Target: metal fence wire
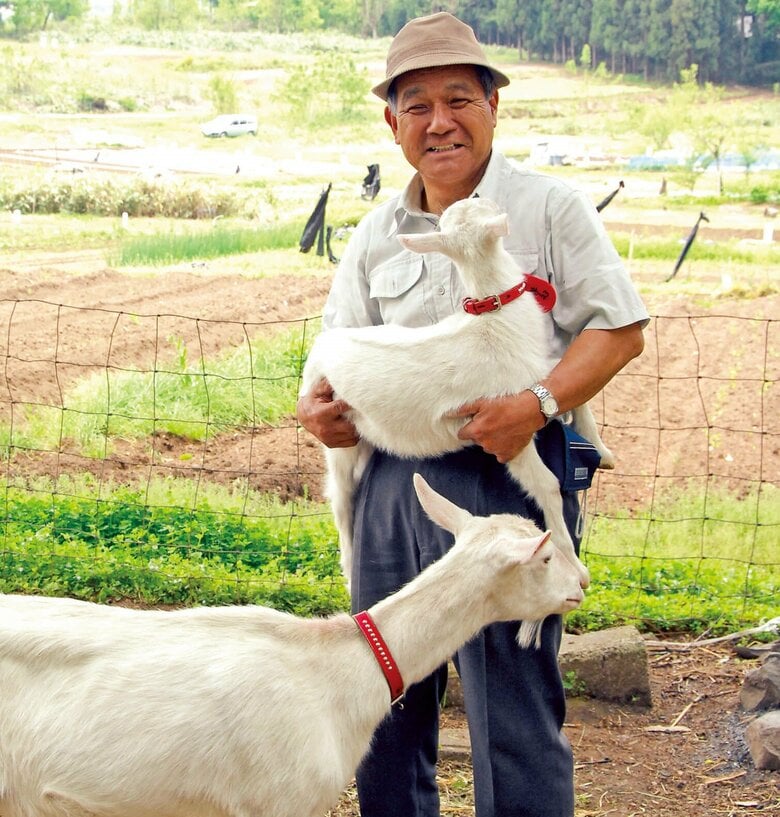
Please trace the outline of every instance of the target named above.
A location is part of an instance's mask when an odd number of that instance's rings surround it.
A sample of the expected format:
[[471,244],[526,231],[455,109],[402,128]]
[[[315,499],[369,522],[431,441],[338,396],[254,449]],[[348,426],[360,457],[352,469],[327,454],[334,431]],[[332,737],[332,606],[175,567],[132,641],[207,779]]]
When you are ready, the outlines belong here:
[[[343,608],[347,598],[338,568],[336,536],[322,495],[323,463],[319,447],[296,423],[293,414],[306,347],[320,326],[317,318],[252,323],[68,306],[32,299],[0,302],[0,591],[68,594],[101,600],[132,599],[145,603],[212,603],[258,601],[307,614]],[[653,623],[686,618],[707,621],[728,607],[736,619],[753,623],[772,606],[776,591],[780,526],[778,433],[778,318],[752,316],[747,303],[743,313],[655,314],[646,332],[646,352],[616,377],[592,403],[606,442],[618,457],[615,471],[599,471],[583,502],[585,529],[582,551],[594,577],[593,593],[623,619]]]

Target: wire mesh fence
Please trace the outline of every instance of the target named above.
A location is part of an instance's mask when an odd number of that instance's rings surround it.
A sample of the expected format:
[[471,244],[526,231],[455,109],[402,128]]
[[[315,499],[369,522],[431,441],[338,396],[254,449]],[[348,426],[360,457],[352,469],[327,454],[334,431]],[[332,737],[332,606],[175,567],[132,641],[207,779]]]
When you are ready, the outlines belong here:
[[[285,321],[222,321],[175,314],[145,314],[18,299],[0,301],[0,589],[9,592],[42,592],[154,604],[258,602],[303,613],[321,613],[345,607],[348,599],[339,572],[336,534],[321,494],[323,463],[318,444],[296,424],[293,415],[302,363],[319,323],[316,317]],[[665,628],[754,622],[769,617],[776,603],[780,524],[778,434],[778,318],[752,314],[748,302],[732,314],[673,312],[652,317],[644,355],[619,374],[593,403],[606,442],[618,456],[617,469],[599,472],[583,502],[585,525],[583,556],[595,580],[588,603],[578,614],[593,623],[630,620]]]

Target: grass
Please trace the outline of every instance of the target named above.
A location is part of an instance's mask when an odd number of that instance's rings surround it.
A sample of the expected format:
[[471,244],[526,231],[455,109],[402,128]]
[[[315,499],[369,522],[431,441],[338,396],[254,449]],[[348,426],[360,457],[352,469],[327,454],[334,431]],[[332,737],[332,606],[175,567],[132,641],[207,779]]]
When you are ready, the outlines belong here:
[[212,228],[204,230],[189,229],[185,232],[136,236],[124,240],[112,261],[115,266],[165,265],[187,260],[208,259],[232,255],[289,248],[297,245],[301,234],[301,225],[296,223],[260,228],[232,226],[224,226],[218,221]]
[[10,427],[0,425],[0,446],[34,450],[60,450],[64,440],[72,440],[78,452],[91,457],[106,456],[116,438],[137,439],[161,432],[199,441],[235,428],[249,428],[265,423],[277,425],[294,411],[306,349],[316,328],[305,325],[273,336],[256,338],[213,360],[188,361],[188,349],[179,341],[174,341],[178,357],[152,371],[111,368],[82,380],[64,396],[62,407],[37,405],[28,408],[25,420]]
[[[405,185],[410,171],[382,118],[380,104],[368,95],[362,123],[290,128],[278,105],[269,104],[292,68],[310,64],[328,49],[343,49],[373,76],[381,72],[388,41],[345,39],[325,35],[284,37],[253,32],[141,32],[98,27],[90,32],[63,32],[59,46],[42,49],[33,43],[9,43],[2,54],[27,86],[15,92],[0,81],[0,140],[5,146],[92,150],[120,147],[145,149],[159,165],[171,154],[197,149],[204,185],[251,201],[252,216],[182,228],[180,220],[138,216],[124,232],[117,217],[26,214],[20,225],[5,229],[10,213],[1,214],[0,251],[19,253],[104,247],[115,262],[155,270],[180,261],[221,258],[219,269],[255,275],[279,270],[330,275],[331,267],[293,249],[323,186],[333,181],[327,223],[353,224],[374,205],[359,200],[360,181],[369,163],[381,163],[383,188],[378,203]],[[345,599],[335,564],[335,537],[325,508],[263,507],[264,499],[243,488],[228,495],[208,483],[154,482],[135,489],[96,483],[81,476],[54,484],[5,484],[0,570],[3,588],[99,598],[131,597],[151,603],[217,603],[256,600],[306,613],[338,609]],[[582,629],[629,620],[646,627],[728,628],[737,623],[751,624],[771,612],[778,568],[771,549],[778,516],[756,501],[723,496],[723,507],[703,507],[692,496],[639,513],[594,518],[585,550],[595,581],[585,607],[569,620]],[[190,361],[183,347],[155,372],[109,370],[67,392],[63,409],[28,409],[26,425],[2,432],[5,444],[55,450],[67,437],[93,456],[102,456],[117,437],[143,437],[156,430],[198,438],[235,426],[278,421],[292,410],[302,352],[301,338],[293,334],[264,346],[258,341],[215,359]],[[490,50],[513,80],[502,93],[497,145],[508,155],[523,159],[538,141],[564,135],[615,156],[644,151],[647,139],[635,130],[630,113],[643,98],[660,101],[665,90],[614,77],[585,79],[559,67],[518,64],[514,48]],[[626,175],[627,187],[605,214],[606,220],[646,224],[651,211],[660,225],[675,224],[683,238],[703,206],[715,225],[758,222],[765,202],[775,202],[778,173],[727,178],[726,195],[717,195],[711,172],[698,179],[694,195],[669,180],[674,195],[658,197],[659,174]],[[714,270],[750,282],[749,298],[763,291],[752,283],[779,265],[777,249],[697,241],[685,267],[665,295],[714,288],[706,277]],[[197,125],[213,114],[206,87],[214,70],[236,77],[239,106],[259,116],[260,133],[250,140],[204,140]],[[615,233],[616,243],[635,271],[663,280],[680,252],[680,241]],[[780,144],[780,107],[775,96],[757,91],[744,99],[736,93],[727,103],[736,119],[762,111],[761,137],[766,144]],[[617,164],[598,170],[542,168],[584,186],[597,202],[625,171]],[[113,109],[96,115],[77,110],[85,97],[105,96]],[[241,164],[241,173],[226,177],[215,168]],[[37,203],[33,173],[20,174]]]
[[754,625],[777,615],[778,576],[780,568],[776,546],[780,532],[780,490],[768,483],[761,490],[739,499],[725,490],[714,489],[703,493],[694,487],[666,495],[649,508],[630,514],[598,515],[592,522],[583,549],[594,583],[583,608],[570,615],[570,624],[590,629],[632,619],[657,630],[727,631],[747,624]]
[[[327,506],[304,501],[286,505],[237,481],[231,489],[184,479],[156,479],[135,487],[103,483],[89,476],[6,484],[3,497],[4,523],[0,540],[0,591],[60,594],[104,601],[126,598],[147,604],[212,604],[257,602],[311,616],[346,608],[347,598],[339,573],[336,535]],[[568,626],[580,632],[628,622],[652,630],[729,632],[777,616],[777,533],[780,523],[777,489],[766,488],[763,497],[737,498],[724,492],[714,495],[705,520],[696,519],[698,498],[692,494],[669,498],[661,513],[645,510],[629,516],[600,517],[592,521],[584,556],[594,579],[584,606],[568,616]]]
[[[694,241],[686,255],[686,262],[704,261],[714,263],[740,264],[765,267],[777,267],[780,263],[780,249],[772,245],[758,245],[746,246],[735,240],[715,242],[702,239]],[[619,233],[612,233],[611,238],[621,257],[639,260],[661,260],[673,262],[680,256],[683,247],[681,240],[630,236]]]

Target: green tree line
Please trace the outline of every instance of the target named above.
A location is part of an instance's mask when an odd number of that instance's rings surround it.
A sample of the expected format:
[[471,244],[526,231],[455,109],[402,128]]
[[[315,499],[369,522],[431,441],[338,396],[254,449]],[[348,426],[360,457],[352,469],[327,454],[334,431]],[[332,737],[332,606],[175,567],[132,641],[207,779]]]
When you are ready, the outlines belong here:
[[[578,63],[588,70],[602,66],[613,73],[637,74],[649,79],[676,81],[682,68],[697,64],[700,82],[763,84],[780,83],[780,0],[450,0],[446,3],[416,0],[123,0],[115,0],[115,18],[153,29],[178,28],[196,25],[210,25],[229,28],[282,32],[336,29],[367,37],[390,36],[412,17],[438,10],[450,10],[472,25],[482,42],[516,48],[520,59]],[[0,0],[0,31],[7,36],[24,36],[47,27],[53,20],[82,19],[89,9],[89,0]]]

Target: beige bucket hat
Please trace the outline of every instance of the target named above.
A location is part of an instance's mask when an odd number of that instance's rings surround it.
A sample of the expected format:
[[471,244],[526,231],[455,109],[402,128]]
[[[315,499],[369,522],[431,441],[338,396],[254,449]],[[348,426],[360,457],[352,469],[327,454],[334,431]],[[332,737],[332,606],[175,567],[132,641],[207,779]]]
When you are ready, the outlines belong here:
[[494,76],[497,88],[509,85],[509,78],[489,64],[472,28],[446,11],[410,20],[394,37],[388,52],[385,80],[373,88],[372,92],[385,101],[390,85],[401,74],[418,69],[451,65],[470,64],[486,67]]

